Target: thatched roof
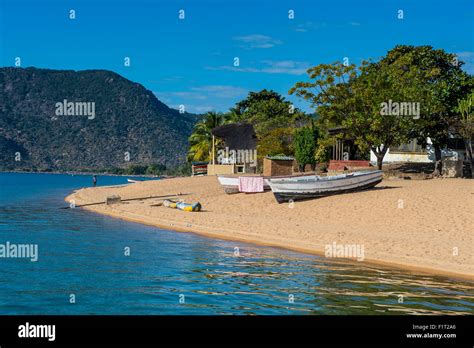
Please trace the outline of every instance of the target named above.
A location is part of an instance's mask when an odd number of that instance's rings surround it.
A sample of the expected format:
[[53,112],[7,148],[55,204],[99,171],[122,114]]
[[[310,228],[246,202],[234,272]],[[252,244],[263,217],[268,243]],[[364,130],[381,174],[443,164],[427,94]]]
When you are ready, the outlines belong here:
[[234,124],[229,124],[214,128],[212,131],[213,135],[224,140],[225,144],[229,149],[238,150],[255,150],[257,143],[257,138],[253,127],[251,124],[243,123],[236,123]]

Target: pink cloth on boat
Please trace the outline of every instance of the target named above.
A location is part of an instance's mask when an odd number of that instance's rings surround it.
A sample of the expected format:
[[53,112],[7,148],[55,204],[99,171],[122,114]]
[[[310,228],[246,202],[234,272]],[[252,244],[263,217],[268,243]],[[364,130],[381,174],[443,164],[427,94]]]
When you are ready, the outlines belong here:
[[264,190],[264,181],[263,177],[251,176],[241,176],[243,177],[239,177],[239,191],[242,192],[250,193],[263,192]]

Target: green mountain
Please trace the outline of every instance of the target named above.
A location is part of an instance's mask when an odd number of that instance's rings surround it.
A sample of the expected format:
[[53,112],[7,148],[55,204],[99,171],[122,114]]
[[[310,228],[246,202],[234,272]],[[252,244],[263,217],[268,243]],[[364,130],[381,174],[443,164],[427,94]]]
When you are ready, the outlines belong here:
[[81,71],[28,68],[0,68],[0,170],[71,170],[100,169],[112,167],[127,167],[133,164],[160,164],[171,167],[184,162],[188,144],[187,140],[198,117],[199,116],[187,113],[182,114],[159,101],[151,91],[113,72],[104,70],[91,70]]

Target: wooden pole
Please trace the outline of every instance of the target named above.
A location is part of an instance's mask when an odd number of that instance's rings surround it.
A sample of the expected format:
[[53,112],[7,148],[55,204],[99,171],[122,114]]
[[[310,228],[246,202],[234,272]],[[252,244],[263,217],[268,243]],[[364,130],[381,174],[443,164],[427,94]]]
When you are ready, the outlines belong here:
[[[139,197],[133,198],[121,199],[121,202],[150,199],[163,198],[173,198],[181,196],[189,195],[192,193],[180,193],[176,194],[162,195],[157,196],[153,196]],[[88,203],[80,205],[75,205],[74,208],[103,204],[106,204],[106,201],[101,201],[103,202],[98,202]],[[66,207],[61,207],[58,209],[72,209],[70,205]]]
[[216,136],[212,135],[212,164],[215,165],[215,137]]
[[333,150],[332,159],[335,160],[336,160],[336,140],[334,137],[333,142],[334,140],[333,145]]

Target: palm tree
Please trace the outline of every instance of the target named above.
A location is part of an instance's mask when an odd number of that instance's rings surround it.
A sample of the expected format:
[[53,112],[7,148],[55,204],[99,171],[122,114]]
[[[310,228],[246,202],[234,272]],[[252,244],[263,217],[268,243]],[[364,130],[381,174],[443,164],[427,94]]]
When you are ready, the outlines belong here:
[[212,129],[225,124],[227,120],[226,116],[224,114],[213,112],[207,112],[199,122],[195,124],[193,131],[189,139],[190,146],[187,157],[189,162],[196,161],[209,161],[211,157],[212,147],[212,135],[211,133]]

